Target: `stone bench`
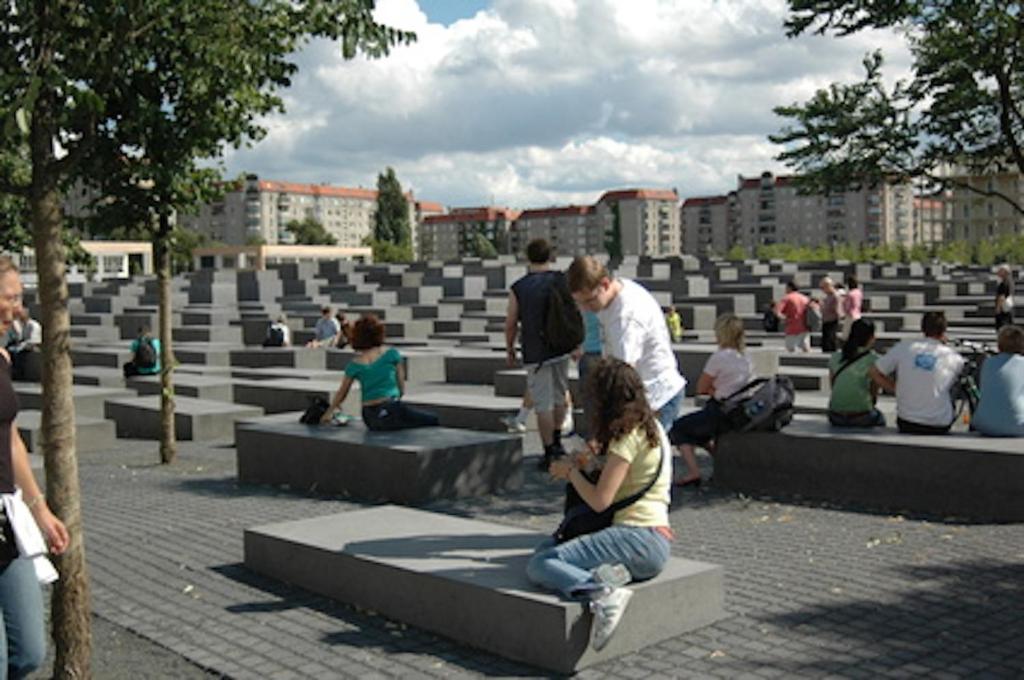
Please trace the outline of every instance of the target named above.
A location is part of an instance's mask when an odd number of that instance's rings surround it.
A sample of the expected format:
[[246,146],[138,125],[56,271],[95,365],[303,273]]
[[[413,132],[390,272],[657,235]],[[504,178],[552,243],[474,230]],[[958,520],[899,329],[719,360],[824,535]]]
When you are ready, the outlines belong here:
[[518,412],[522,399],[487,395],[453,393],[449,391],[438,392],[413,392],[404,396],[403,401],[411,406],[435,413],[439,418],[441,426],[476,430],[505,432],[506,427],[501,421],[502,417]]
[[984,521],[1024,521],[1024,439],[988,438],[969,433],[927,436],[901,434],[892,427],[863,430],[831,427],[822,417],[799,415],[780,433],[727,434],[719,439],[714,458],[715,486],[748,494],[789,497],[794,496],[837,503],[848,503],[895,512],[907,512]]
[[235,429],[239,480],[246,483],[288,485],[294,489],[346,494],[355,498],[414,504],[441,498],[481,496],[521,486],[522,441],[520,436],[436,427],[389,432],[371,432],[357,419],[345,427],[304,425],[293,418],[286,422],[274,417],[237,424]]
[[[251,380],[234,380],[232,402],[239,404],[246,404],[260,407],[266,414],[272,414],[293,411],[304,411],[308,406],[310,396],[318,396],[330,401],[340,385],[340,377],[336,380],[296,379]],[[359,402],[360,394],[357,384],[353,384],[353,389],[346,400],[351,404]]]
[[475,353],[458,353],[445,356],[444,362],[446,382],[461,384],[482,384],[489,385],[494,383],[495,373],[507,369],[506,358],[505,354],[500,352],[479,352]]
[[97,366],[121,369],[127,363],[132,360],[132,355],[129,342],[122,347],[92,347],[72,348],[70,352],[73,367],[88,366]]
[[325,369],[326,350],[322,348],[309,348],[301,347],[274,347],[234,350],[230,352],[230,358],[231,366],[248,367],[282,367],[321,370]]
[[[258,407],[184,397],[175,397],[175,435],[178,440],[205,440],[230,438],[234,430],[234,421],[257,417],[263,413]],[[108,400],[105,405],[105,417],[116,422],[117,437],[148,439],[160,439],[160,397],[156,395]]]
[[[80,416],[76,415],[75,420],[75,451],[82,452],[108,450],[114,448],[116,437],[115,424],[111,421],[103,419]],[[16,423],[28,451],[37,452],[41,450],[42,413],[37,410],[20,410],[17,416]]]
[[707,625],[723,617],[723,573],[719,566],[672,557],[661,575],[650,581],[631,585],[635,593],[614,636],[600,653],[589,647],[592,616],[584,604],[541,591],[527,581],[524,568],[534,548],[545,536],[525,529],[394,506],[385,506],[251,528],[244,533],[244,564],[249,570],[447,637],[464,644],[556,673],[568,673],[618,657]]
[[[231,381],[221,377],[191,374],[175,371],[173,377],[173,386],[175,395],[199,399],[227,402],[232,402],[233,393]],[[127,379],[127,386],[141,395],[159,395],[162,389],[160,376],[135,376]]]
[[124,388],[125,382],[123,371],[119,369],[96,366],[87,366],[79,367],[77,366],[73,368],[73,374],[72,378],[75,385],[82,385],[97,386],[119,388]]
[[[104,419],[104,401],[128,397],[132,394],[129,390],[113,387],[101,387],[72,384],[72,398],[76,416],[98,419]],[[42,410],[43,392],[42,385],[38,384],[15,383],[15,391],[18,397],[20,406],[25,409]]]

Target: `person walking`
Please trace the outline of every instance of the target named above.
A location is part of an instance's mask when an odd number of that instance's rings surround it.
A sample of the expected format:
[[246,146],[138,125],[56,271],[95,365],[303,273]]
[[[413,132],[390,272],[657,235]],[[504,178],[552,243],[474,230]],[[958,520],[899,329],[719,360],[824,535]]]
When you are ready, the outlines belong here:
[[821,348],[823,353],[832,353],[838,349],[838,334],[842,311],[840,307],[840,299],[832,277],[825,276],[821,281],[819,286],[823,294],[821,305],[822,323],[822,339]]
[[543,453],[538,465],[539,469],[547,469],[551,461],[565,454],[561,441],[561,425],[564,420],[567,407],[565,396],[568,386],[569,353],[559,353],[545,342],[544,334],[547,306],[551,295],[557,294],[556,287],[565,285],[565,275],[550,268],[553,250],[545,239],[536,239],[527,244],[528,273],[513,283],[509,295],[505,322],[506,362],[509,367],[517,366],[516,340],[521,341],[523,365],[527,373],[527,390],[532,397],[534,410],[543,447]]
[[670,306],[666,313],[666,323],[673,343],[678,343],[682,341],[683,329],[681,318],[675,306]]
[[1013,324],[1013,310],[1014,302],[1013,295],[1014,289],[1011,271],[1008,265],[1004,264],[998,268],[997,273],[998,282],[995,303],[995,328],[997,333],[1003,326]]
[[846,291],[841,300],[842,308],[842,336],[844,339],[849,336],[850,328],[854,321],[861,318],[863,306],[863,292],[860,286],[858,277],[855,275],[849,275],[846,280]]
[[794,281],[790,280],[786,284],[787,293],[779,302],[776,308],[776,313],[785,320],[784,330],[785,338],[785,347],[788,353],[798,351],[810,352],[810,332],[806,322],[806,311],[810,301],[808,297],[802,294]]
[[[605,266],[591,256],[581,256],[574,260],[567,273],[569,289],[581,310],[595,312],[601,325],[605,357],[613,357],[633,365],[643,381],[648,403],[656,412],[659,421],[666,432],[671,429],[685,397],[686,380],[679,371],[660,305],[650,292],[632,280],[612,277]],[[688,472],[676,484],[690,484],[701,478],[700,470],[693,452],[680,451]]]

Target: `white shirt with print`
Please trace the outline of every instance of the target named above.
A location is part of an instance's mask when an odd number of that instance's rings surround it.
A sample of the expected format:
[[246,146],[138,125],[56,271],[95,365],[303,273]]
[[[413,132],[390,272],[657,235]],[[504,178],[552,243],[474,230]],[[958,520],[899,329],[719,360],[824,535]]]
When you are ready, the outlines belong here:
[[897,414],[902,419],[920,424],[944,427],[952,422],[954,416],[950,391],[964,364],[964,359],[955,351],[932,337],[912,340],[903,340],[878,359],[875,367],[884,374],[896,373]]
[[605,354],[627,362],[635,368],[643,381],[650,407],[656,412],[685,387],[687,380],[679,373],[677,361],[671,347],[669,333],[660,307],[656,299],[643,287],[631,280],[618,278],[622,285],[621,290],[604,310],[597,313],[602,329]]

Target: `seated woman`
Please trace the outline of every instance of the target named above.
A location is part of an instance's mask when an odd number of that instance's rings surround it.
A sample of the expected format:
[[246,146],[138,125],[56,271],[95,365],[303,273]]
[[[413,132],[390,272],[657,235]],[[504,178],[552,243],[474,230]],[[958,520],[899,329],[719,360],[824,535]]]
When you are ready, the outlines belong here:
[[[633,593],[624,585],[657,576],[669,558],[671,533],[667,514],[670,501],[671,457],[665,436],[647,402],[642,380],[632,366],[614,358],[603,358],[589,369],[585,390],[593,411],[590,431],[601,452],[597,457],[581,454],[554,460],[548,469],[553,478],[566,480],[593,511],[602,513],[616,503],[642,492],[643,496],[613,513],[612,526],[559,543],[550,539],[539,545],[526,568],[530,581],[568,597],[588,600],[595,619],[592,625],[592,647],[600,651],[613,634]],[[596,483],[589,481],[582,469],[595,460],[603,465]]]
[[[745,353],[745,334],[742,320],[733,314],[727,313],[717,317],[715,331],[719,347],[709,358],[697,383],[696,394],[712,395],[702,410],[688,414],[676,420],[669,434],[671,443],[692,454],[696,445],[710,450],[713,446],[713,441],[726,425],[721,409],[722,401],[749,383],[752,375],[752,365]],[[683,480],[679,485],[700,484],[700,478],[696,480]]]
[[1016,325],[1006,325],[1001,328],[997,338],[999,354],[986,358],[981,369],[980,399],[978,407],[972,418],[972,427],[981,434],[989,436],[1024,437],[1024,355],[1024,329]]
[[885,426],[886,422],[884,416],[875,406],[877,398],[878,386],[869,377],[869,370],[878,359],[878,355],[871,349],[875,341],[875,328],[873,322],[864,318],[853,321],[842,349],[831,356],[829,366],[832,391],[828,407],[828,417],[831,425],[843,427],[866,427]]
[[396,348],[384,348],[385,330],[384,324],[374,315],[365,315],[354,324],[351,341],[352,347],[357,353],[347,365],[344,378],[321,422],[329,423],[350,391],[353,381],[359,381],[362,398],[362,416],[365,424],[370,430],[386,431],[438,425],[438,419],[436,415],[411,408],[403,404],[400,399],[404,392],[404,368],[401,355]]

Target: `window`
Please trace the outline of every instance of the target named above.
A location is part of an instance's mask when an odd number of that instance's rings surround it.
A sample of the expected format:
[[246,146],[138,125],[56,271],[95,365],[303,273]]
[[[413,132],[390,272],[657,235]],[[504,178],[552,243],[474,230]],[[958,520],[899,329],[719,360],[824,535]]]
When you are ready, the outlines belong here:
[[121,272],[124,264],[124,258],[121,256],[103,256],[101,264],[103,272]]

